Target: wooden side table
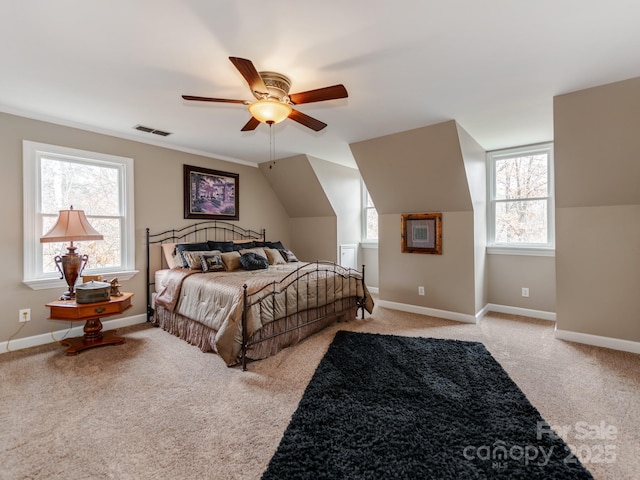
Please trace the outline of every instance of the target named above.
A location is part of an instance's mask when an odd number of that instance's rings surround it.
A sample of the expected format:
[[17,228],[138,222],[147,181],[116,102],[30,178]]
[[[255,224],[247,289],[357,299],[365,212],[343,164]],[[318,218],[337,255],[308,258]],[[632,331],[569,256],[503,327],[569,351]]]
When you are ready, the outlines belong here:
[[124,343],[126,338],[115,335],[116,331],[112,330],[103,332],[101,318],[113,315],[120,314],[132,306],[131,299],[134,293],[124,293],[120,296],[112,296],[108,301],[84,304],[77,304],[75,300],[58,300],[45,305],[50,308],[50,320],[82,321],[86,322],[83,329],[85,336],[62,340],[61,344],[67,346],[66,355],[75,355],[86,349],[104,345],[115,345]]

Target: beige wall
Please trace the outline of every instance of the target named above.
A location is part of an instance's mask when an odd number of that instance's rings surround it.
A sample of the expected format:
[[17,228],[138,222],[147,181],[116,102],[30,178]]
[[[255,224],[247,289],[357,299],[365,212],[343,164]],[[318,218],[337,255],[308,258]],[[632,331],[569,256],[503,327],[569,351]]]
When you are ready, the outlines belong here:
[[336,262],[338,255],[336,250],[337,240],[337,219],[334,215],[329,217],[303,217],[290,219],[291,243],[291,249],[301,261],[311,261],[322,260]]
[[0,113],[0,200],[4,206],[2,220],[4,224],[14,226],[5,232],[2,243],[5,253],[5,260],[0,277],[0,297],[4,312],[0,322],[0,341],[5,341],[19,329],[18,309],[32,308],[32,318],[14,339],[49,333],[53,329],[66,328],[68,324],[45,320],[48,314],[45,304],[56,299],[64,289],[33,290],[22,283],[23,273],[22,205],[23,201],[22,180],[22,141],[27,140],[134,158],[135,197],[136,268],[141,272],[130,280],[123,282],[122,290],[134,292],[133,307],[126,315],[145,313],[145,251],[144,242],[145,228],[149,227],[156,231],[185,225],[192,222],[183,219],[183,164],[196,165],[240,174],[240,219],[238,225],[255,229],[266,228],[268,239],[290,243],[289,220],[287,213],[260,171],[256,168],[185,153],[21,117]]
[[337,258],[337,247],[338,237],[337,216],[307,156],[303,154],[279,160],[273,165],[265,163],[259,165],[260,170],[281,202],[290,218],[289,227],[291,242],[285,245],[293,251],[303,261],[327,260],[335,262]]
[[640,78],[625,81],[559,96],[554,98],[554,149],[556,180],[556,248],[557,324],[559,330],[604,336],[640,342],[640,303],[637,296],[640,291],[640,134]]
[[339,245],[347,243],[351,244],[360,242],[360,174],[357,170],[305,155],[298,155],[277,161],[275,165],[264,163],[259,166],[265,176],[290,216],[291,248],[299,258],[307,261],[322,260],[337,262],[339,257]]
[[320,217],[336,215],[310,162],[306,155],[297,155],[292,157],[278,160],[273,166],[270,162],[260,163],[259,168],[279,199],[290,217]]
[[[546,312],[556,312],[555,257],[491,254],[487,256],[488,290],[488,303],[503,306],[515,307]],[[522,287],[529,288],[530,297],[522,297]]]
[[456,125],[469,191],[473,206],[473,212],[474,234],[473,238],[474,246],[474,270],[475,292],[475,312],[479,312],[487,304],[488,298],[487,272],[486,265],[487,215],[487,183],[486,152],[460,125]]
[[640,205],[622,205],[618,206],[563,208],[557,210],[557,280],[558,286],[557,325],[560,330],[610,337],[640,342],[640,303],[639,299],[640,285]]
[[[352,144],[352,152],[379,214],[379,295],[381,300],[471,315],[475,315],[486,298],[484,287],[484,250],[476,244],[475,225],[485,216],[482,197],[486,187],[484,180],[484,159],[481,148],[453,120],[444,123]],[[402,253],[400,239],[401,213],[443,212],[443,255]],[[472,172],[483,171],[480,178],[467,179],[467,168]],[[481,211],[475,217],[471,188]],[[425,286],[425,296],[418,295],[418,286]]]
[[448,121],[443,123],[351,144],[351,149],[361,174],[378,212],[382,214],[393,213],[414,213],[428,211],[435,212],[472,210],[472,205],[464,165],[462,159],[456,121]]
[[[442,229],[443,255],[401,253],[401,214],[386,214],[379,217],[380,232],[379,245],[380,290],[379,295],[381,300],[469,315],[476,315],[475,300],[473,230],[473,212],[443,212]],[[418,293],[418,286],[425,286],[425,295],[421,297]]]
[[359,244],[361,237],[361,178],[358,170],[315,158],[308,157],[313,169],[332,207],[336,214],[337,232],[336,256],[339,260],[339,246],[343,244]]
[[379,257],[378,255],[379,251],[378,247],[372,248],[365,248],[361,247],[359,250],[359,263],[358,268],[365,264],[365,282],[367,286],[379,289]]

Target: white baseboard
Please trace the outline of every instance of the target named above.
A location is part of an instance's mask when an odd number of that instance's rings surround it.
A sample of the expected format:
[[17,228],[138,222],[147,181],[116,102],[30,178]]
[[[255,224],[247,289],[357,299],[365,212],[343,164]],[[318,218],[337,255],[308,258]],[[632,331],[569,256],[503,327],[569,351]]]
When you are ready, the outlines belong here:
[[473,315],[447,311],[425,307],[382,300],[378,300],[376,304],[382,307],[390,309],[425,315],[462,322],[475,324],[477,320],[475,315]]
[[370,292],[368,293],[377,294],[379,293],[379,288],[377,287],[373,287],[367,286],[367,290]]
[[577,332],[555,329],[555,338],[561,340],[601,347],[633,353],[640,354],[640,342],[636,342],[627,340],[605,337]]
[[[68,338],[78,337],[83,335],[84,322],[79,325],[70,329],[63,329],[44,334],[11,340],[10,343],[6,341],[0,343],[0,354],[46,344],[55,342],[63,337]],[[103,326],[103,330],[110,330],[147,322],[147,318],[146,313],[137,315],[110,320],[106,320],[102,322]]]
[[554,312],[543,311],[518,307],[493,304],[487,304],[482,310],[483,316],[490,311],[523,316],[552,321],[556,321],[556,313]]

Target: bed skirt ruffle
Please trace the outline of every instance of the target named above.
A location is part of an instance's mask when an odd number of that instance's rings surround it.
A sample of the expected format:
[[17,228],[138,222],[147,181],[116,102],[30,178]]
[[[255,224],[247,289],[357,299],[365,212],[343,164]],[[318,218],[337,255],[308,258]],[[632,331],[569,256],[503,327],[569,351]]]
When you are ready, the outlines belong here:
[[[265,326],[253,334],[248,340],[247,359],[258,360],[274,355],[282,349],[292,346],[337,321],[344,322],[356,319],[358,307],[353,305],[338,313],[328,312],[326,306],[298,313],[271,323]],[[201,323],[168,310],[157,303],[152,321],[164,330],[197,347],[204,352],[216,352],[216,337],[217,331]],[[240,363],[242,359],[238,358],[236,362],[228,365],[234,365]]]

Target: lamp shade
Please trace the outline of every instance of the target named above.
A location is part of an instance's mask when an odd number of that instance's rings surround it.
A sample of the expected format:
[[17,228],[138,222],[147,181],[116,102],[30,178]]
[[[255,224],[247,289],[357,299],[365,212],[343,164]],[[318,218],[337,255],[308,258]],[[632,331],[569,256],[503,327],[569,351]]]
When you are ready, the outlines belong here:
[[263,99],[249,104],[248,109],[252,116],[261,122],[270,124],[273,123],[279,123],[288,117],[292,111],[292,107],[285,103],[278,101],[267,99]]
[[92,227],[88,221],[83,210],[75,210],[71,206],[69,210],[63,210],[59,211],[59,216],[56,223],[50,231],[40,238],[40,243],[52,242],[75,241],[98,240],[102,240],[103,236]]

